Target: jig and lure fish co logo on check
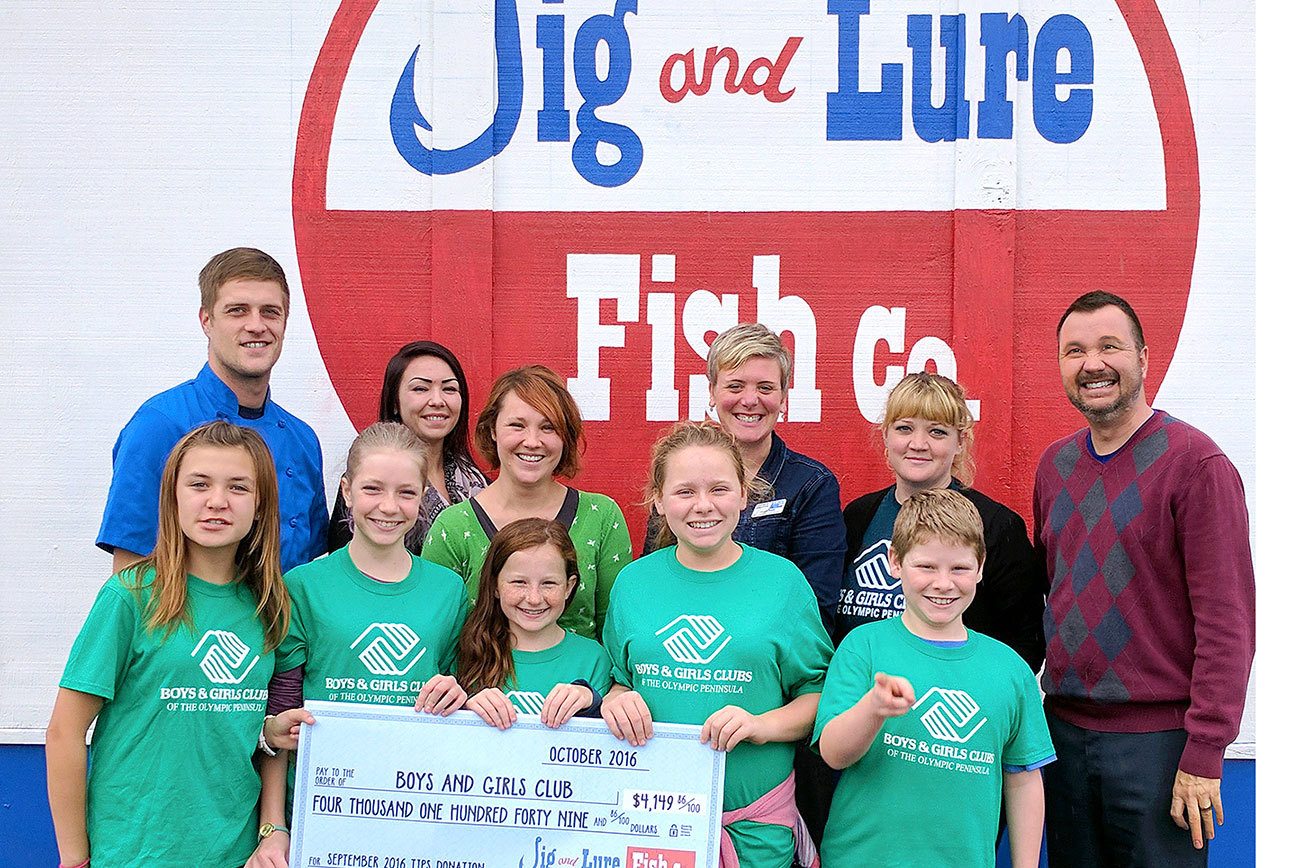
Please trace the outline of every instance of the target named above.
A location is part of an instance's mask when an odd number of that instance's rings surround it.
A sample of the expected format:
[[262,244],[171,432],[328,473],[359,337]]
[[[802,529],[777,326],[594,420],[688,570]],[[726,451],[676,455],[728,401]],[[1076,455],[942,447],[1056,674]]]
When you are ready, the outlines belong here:
[[357,654],[358,658],[374,676],[402,676],[407,674],[423,656],[428,649],[423,646],[418,635],[408,625],[397,623],[373,623],[363,630],[350,646],[351,650],[361,647]]
[[260,661],[260,655],[253,655],[252,660],[245,664],[245,660],[251,655],[251,648],[236,635],[228,631],[216,630],[209,630],[200,639],[190,654],[193,659],[202,652],[199,664],[201,670],[212,684],[238,685],[242,683],[250,671]]
[[980,707],[968,692],[961,690],[932,687],[913,706],[914,710],[922,709],[920,721],[929,734],[936,740],[964,744],[971,740],[987,721],[987,717],[976,718],[980,713]]
[[656,637],[668,633],[662,641],[663,646],[673,660],[683,664],[707,665],[712,662],[733,639],[717,619],[708,615],[680,615],[655,633]]

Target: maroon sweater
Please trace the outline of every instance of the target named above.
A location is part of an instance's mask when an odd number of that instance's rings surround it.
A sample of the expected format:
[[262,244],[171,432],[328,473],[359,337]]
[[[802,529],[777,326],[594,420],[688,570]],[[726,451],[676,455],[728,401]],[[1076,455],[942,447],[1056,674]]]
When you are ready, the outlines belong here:
[[1033,504],[1037,546],[1045,556],[1051,584],[1045,612],[1046,665],[1042,681],[1048,709],[1071,724],[1101,732],[1145,732],[1184,729],[1188,737],[1179,768],[1197,776],[1220,778],[1224,749],[1237,736],[1255,644],[1255,592],[1244,490],[1236,468],[1208,436],[1161,411],[1156,411],[1106,463],[1090,455],[1085,429],[1048,447],[1037,469]]

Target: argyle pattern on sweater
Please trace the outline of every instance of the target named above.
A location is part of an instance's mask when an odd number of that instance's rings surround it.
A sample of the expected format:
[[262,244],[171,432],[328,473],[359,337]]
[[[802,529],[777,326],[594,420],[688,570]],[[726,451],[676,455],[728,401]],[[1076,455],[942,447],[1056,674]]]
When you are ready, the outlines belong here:
[[1255,587],[1243,482],[1233,464],[1208,435],[1158,409],[1105,463],[1090,454],[1085,429],[1048,447],[1037,469],[1034,503],[1037,548],[1042,552],[1050,579],[1045,611],[1046,661],[1042,683],[1048,708],[1065,721],[1097,732],[1141,732],[1184,729],[1188,736],[1179,768],[1204,777],[1220,777],[1223,752],[1239,730],[1255,642]]
[[1045,612],[1045,630],[1050,656],[1058,664],[1045,670],[1044,692],[1113,704],[1130,701],[1133,696],[1117,664],[1130,645],[1135,633],[1127,617],[1143,611],[1131,588],[1137,571],[1121,535],[1143,514],[1150,478],[1149,473],[1168,452],[1171,443],[1164,423],[1112,458],[1103,474],[1101,464],[1084,450],[1080,437],[1064,442],[1050,460],[1062,486],[1047,516],[1048,529],[1057,541],[1051,572],[1056,590],[1064,582],[1070,585],[1071,593],[1051,593]]

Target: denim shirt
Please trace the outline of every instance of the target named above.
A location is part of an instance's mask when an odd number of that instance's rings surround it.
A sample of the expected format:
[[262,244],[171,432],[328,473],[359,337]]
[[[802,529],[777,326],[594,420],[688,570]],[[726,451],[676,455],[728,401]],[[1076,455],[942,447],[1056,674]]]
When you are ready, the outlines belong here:
[[[845,527],[841,509],[839,483],[830,470],[818,461],[790,449],[775,432],[772,436],[770,451],[756,478],[766,483],[743,510],[732,536],[735,541],[785,557],[799,567],[815,593],[824,625],[831,632],[840,590],[846,548]],[[654,512],[649,520],[643,555],[655,550],[654,540],[662,519]]]

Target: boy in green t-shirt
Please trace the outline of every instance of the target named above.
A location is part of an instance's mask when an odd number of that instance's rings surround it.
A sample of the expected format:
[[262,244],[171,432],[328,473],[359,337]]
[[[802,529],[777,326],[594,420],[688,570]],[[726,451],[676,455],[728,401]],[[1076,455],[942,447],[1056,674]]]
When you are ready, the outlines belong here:
[[861,626],[850,632],[832,658],[814,726],[815,747],[833,768],[844,769],[834,796],[822,850],[824,866],[993,866],[1001,795],[1006,812],[1014,868],[1039,865],[1044,809],[1040,767],[1055,759],[1033,674],[1013,649],[964,627],[961,615],[972,601],[986,555],[981,520],[972,504],[954,490],[919,491],[903,505],[895,524],[890,553],[891,574],[901,582],[906,607],[901,617]]

